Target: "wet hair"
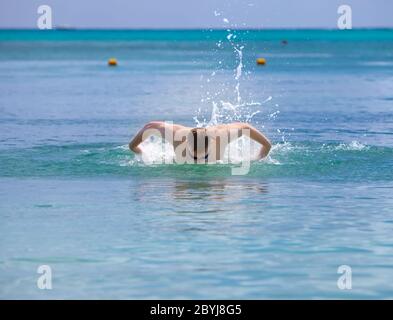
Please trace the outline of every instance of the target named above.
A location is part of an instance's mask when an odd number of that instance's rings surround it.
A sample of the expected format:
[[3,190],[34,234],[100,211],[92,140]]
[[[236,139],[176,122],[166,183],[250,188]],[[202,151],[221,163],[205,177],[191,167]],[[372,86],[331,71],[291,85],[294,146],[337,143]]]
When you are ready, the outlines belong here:
[[[191,130],[191,132],[193,136],[193,146],[194,154],[196,154],[198,150],[198,143],[197,145],[198,138],[197,140],[198,131],[205,131],[205,129],[203,128],[195,128]],[[205,136],[204,142],[205,146],[205,152],[207,152],[208,148],[208,137],[206,134]]]

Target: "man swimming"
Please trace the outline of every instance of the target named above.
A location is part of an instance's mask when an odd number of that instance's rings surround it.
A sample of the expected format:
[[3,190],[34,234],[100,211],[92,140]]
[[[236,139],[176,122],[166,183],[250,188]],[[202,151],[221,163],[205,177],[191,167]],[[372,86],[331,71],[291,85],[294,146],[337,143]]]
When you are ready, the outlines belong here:
[[267,156],[271,148],[271,144],[267,137],[248,123],[242,123],[238,122],[234,123],[211,126],[204,128],[195,128],[158,121],[153,121],[146,124],[136,135],[129,144],[129,148],[135,153],[140,154],[142,150],[139,145],[151,135],[156,135],[160,136],[168,142],[173,145],[176,157],[176,162],[194,162],[198,163],[215,162],[223,159],[224,155],[225,149],[229,143],[245,135],[262,145],[256,160],[261,159]]

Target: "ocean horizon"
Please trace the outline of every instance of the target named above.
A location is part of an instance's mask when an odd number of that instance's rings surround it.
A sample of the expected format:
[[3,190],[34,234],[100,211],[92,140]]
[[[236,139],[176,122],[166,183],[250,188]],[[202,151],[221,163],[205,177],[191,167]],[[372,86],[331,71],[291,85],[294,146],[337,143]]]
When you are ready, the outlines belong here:
[[359,41],[376,40],[393,40],[393,28],[356,28],[349,30],[345,30],[322,28],[308,28],[298,29],[294,28],[286,29],[257,29],[237,28],[187,29],[111,29],[86,29],[65,27],[65,28],[48,30],[30,29],[0,29],[0,41],[13,40],[55,40],[59,41],[72,40],[128,40],[132,41],[139,40],[207,40],[216,41],[225,38],[229,30],[238,34],[239,38],[250,41],[267,40],[353,40]]

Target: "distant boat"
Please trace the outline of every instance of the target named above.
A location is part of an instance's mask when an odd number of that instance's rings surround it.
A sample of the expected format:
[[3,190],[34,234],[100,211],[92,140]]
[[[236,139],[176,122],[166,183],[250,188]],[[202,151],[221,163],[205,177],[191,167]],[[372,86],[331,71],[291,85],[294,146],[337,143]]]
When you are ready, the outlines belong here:
[[56,25],[54,29],[57,30],[74,30],[77,28],[66,25],[58,25],[57,27]]

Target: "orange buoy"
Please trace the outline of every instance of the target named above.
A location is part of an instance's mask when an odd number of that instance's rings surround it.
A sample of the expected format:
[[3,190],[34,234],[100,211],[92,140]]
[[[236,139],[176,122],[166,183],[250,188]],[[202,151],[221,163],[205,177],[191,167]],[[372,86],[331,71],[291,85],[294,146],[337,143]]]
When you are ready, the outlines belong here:
[[266,59],[264,58],[257,58],[256,63],[259,65],[265,65],[266,63]]
[[111,66],[117,66],[117,60],[114,58],[110,58],[108,61],[108,65]]

